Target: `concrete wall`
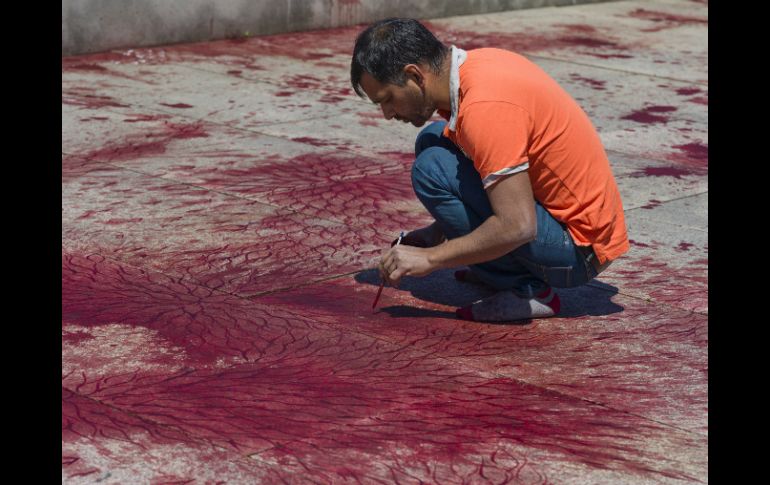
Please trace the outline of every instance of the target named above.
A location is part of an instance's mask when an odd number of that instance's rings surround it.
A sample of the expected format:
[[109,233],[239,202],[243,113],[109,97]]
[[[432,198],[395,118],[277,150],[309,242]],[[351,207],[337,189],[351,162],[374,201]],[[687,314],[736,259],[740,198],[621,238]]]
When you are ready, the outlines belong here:
[[73,55],[125,48],[211,40],[247,35],[259,35],[345,26],[369,22],[388,17],[436,18],[525,8],[593,3],[609,0],[62,0],[62,55]]

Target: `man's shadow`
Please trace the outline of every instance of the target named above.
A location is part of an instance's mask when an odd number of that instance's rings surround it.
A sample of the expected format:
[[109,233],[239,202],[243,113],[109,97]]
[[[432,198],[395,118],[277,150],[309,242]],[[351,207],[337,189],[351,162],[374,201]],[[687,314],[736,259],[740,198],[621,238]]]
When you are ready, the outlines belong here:
[[[485,285],[458,281],[454,276],[455,269],[439,270],[423,278],[404,277],[396,291],[407,291],[416,299],[448,306],[462,307],[494,294],[495,290]],[[611,301],[612,297],[618,293],[618,288],[595,279],[588,284],[574,288],[560,288],[556,289],[561,301],[561,310],[558,317],[569,318],[588,316],[604,316],[620,312],[624,308]],[[382,307],[381,310],[396,318],[420,318],[431,317],[456,318],[453,312],[399,305],[398,306]],[[359,283],[378,286],[382,283],[379,274],[375,268],[355,274],[355,280]],[[531,319],[512,322],[499,322],[503,324],[514,324],[521,325],[531,322]]]

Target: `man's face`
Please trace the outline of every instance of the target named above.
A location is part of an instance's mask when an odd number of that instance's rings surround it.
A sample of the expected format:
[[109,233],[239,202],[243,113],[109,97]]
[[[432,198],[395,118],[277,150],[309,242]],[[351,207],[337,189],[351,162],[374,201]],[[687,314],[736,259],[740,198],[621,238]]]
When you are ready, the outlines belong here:
[[364,71],[361,78],[361,87],[371,101],[381,107],[385,119],[395,118],[403,122],[410,122],[417,127],[423,126],[431,117],[436,109],[425,95],[425,91],[410,77],[407,77],[407,83],[403,86],[381,83]]

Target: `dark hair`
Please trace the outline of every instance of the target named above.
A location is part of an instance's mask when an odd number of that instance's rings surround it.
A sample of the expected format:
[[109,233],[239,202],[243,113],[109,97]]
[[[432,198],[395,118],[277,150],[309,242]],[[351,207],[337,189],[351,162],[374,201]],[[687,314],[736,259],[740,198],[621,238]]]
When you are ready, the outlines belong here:
[[390,18],[373,23],[359,34],[356,40],[351,65],[351,82],[355,91],[360,97],[364,97],[360,84],[362,74],[366,72],[379,82],[403,86],[407,81],[402,68],[408,64],[427,63],[435,73],[439,73],[448,50],[424,25],[414,19]]

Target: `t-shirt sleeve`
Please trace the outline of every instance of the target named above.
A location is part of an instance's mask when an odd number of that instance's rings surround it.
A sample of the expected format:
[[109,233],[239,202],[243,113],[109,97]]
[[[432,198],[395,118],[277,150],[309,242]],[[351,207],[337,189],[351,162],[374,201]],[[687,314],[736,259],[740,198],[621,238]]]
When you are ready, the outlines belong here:
[[487,102],[476,102],[462,110],[458,118],[457,143],[473,162],[475,167],[480,174],[484,187],[487,188],[503,177],[525,170],[529,167],[528,150],[532,128],[531,118],[528,112],[516,105],[504,102],[491,101]]

